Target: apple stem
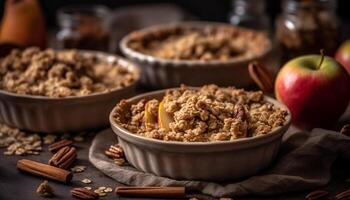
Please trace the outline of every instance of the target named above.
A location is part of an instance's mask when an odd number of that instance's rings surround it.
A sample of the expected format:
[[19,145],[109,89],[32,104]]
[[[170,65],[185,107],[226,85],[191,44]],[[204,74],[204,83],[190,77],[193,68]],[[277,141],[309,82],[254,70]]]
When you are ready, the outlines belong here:
[[324,54],[324,49],[321,49],[320,51],[321,57],[321,59],[317,69],[321,69],[320,68],[324,60],[325,55]]

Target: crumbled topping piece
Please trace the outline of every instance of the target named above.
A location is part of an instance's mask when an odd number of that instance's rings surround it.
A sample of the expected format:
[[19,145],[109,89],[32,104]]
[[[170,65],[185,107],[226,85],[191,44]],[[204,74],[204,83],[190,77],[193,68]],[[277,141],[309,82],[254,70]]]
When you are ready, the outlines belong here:
[[49,185],[47,180],[46,180],[42,182],[38,187],[36,191],[37,194],[43,197],[53,197],[54,195],[54,191],[50,185]]

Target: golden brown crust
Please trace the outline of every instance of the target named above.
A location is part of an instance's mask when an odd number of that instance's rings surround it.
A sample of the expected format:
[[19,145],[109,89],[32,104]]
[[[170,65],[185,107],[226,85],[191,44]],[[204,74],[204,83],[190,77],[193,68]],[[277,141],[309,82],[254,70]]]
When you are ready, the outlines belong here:
[[[136,134],[147,137],[163,140],[173,141],[194,142],[227,141],[231,141],[239,138],[243,138],[267,134],[275,127],[282,126],[287,115],[287,111],[283,110],[264,100],[262,92],[249,92],[241,89],[229,88],[220,88],[215,85],[206,85],[198,90],[188,89],[185,85],[178,90],[168,90],[164,98],[164,106],[166,111],[172,116],[173,120],[169,125],[170,130],[166,130],[156,125],[151,129],[147,129],[144,122],[145,106],[146,100],[142,100],[128,107],[125,106],[125,100],[116,106],[128,108],[125,110],[121,109],[117,109],[114,118],[118,124]],[[128,118],[123,121],[119,120],[121,116],[129,116]],[[153,99],[155,108],[160,104]],[[130,115],[125,115],[125,113],[130,113]]]
[[131,40],[128,44],[129,47],[135,50],[145,54],[160,58],[174,60],[196,60],[207,61],[218,60],[225,61],[237,57],[249,57],[258,55],[265,51],[269,44],[268,40],[265,34],[256,32],[251,30],[243,29],[230,26],[211,26],[207,26],[202,28],[188,27],[173,27],[154,29],[141,34],[135,33],[130,36]]
[[0,62],[0,89],[19,94],[34,95],[54,97],[82,96],[94,93],[101,93],[124,87],[135,81],[135,75],[116,63],[108,63],[92,55],[83,55],[75,50],[56,51],[49,49],[42,51],[35,47],[29,48],[22,51],[14,50]]

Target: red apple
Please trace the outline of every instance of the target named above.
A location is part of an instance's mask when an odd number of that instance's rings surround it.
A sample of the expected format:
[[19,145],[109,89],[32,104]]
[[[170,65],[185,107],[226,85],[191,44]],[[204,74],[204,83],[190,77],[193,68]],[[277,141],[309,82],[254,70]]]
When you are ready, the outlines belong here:
[[337,51],[335,56],[336,60],[344,66],[349,74],[350,74],[350,39],[349,39],[342,44]]
[[278,75],[275,84],[275,90],[277,99],[285,104],[291,111],[293,124],[303,129],[309,129],[319,127],[328,128],[335,124],[348,105],[350,97],[350,78],[345,69],[336,61],[333,58],[321,55],[306,55],[291,60],[283,66]]

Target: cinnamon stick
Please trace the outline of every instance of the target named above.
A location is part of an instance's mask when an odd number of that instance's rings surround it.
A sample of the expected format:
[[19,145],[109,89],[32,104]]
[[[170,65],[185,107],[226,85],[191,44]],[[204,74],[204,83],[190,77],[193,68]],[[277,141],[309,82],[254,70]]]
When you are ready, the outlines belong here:
[[275,77],[272,74],[266,67],[262,65],[257,62],[251,62],[250,64],[249,62],[248,68],[249,74],[250,76],[263,92],[272,94],[274,90],[274,81]]
[[185,196],[185,187],[117,187],[115,191],[118,195],[125,197],[140,197],[159,198],[184,198]]
[[67,183],[71,180],[73,176],[72,173],[66,170],[62,169],[35,161],[24,159],[22,159],[17,161],[17,168],[22,171],[35,175],[47,178],[58,181]]

